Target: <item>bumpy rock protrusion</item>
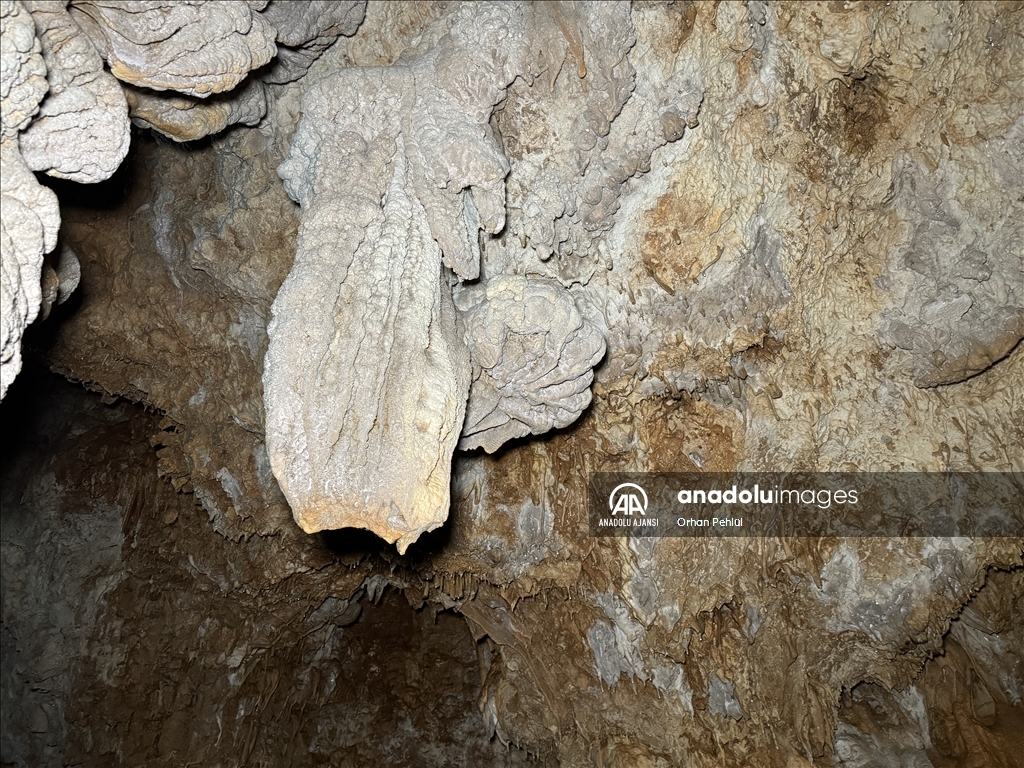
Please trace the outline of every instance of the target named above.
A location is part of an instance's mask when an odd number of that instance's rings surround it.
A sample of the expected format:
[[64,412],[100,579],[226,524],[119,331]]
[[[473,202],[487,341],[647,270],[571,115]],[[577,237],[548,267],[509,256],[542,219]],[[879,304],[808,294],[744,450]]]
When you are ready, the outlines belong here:
[[211,4],[196,0],[175,1],[159,0],[126,3],[113,0],[75,0],[71,6],[72,15],[105,57],[115,78],[130,84],[154,90],[173,90],[201,98],[232,90],[253,70],[267,64],[276,53],[276,31],[257,11],[260,5],[237,0],[224,0]]
[[290,194],[304,209],[295,264],[276,298],[264,376],[268,450],[275,473],[301,527],[308,532],[341,527],[365,527],[405,550],[419,535],[442,524],[448,516],[451,457],[460,435],[470,384],[469,356],[456,325],[450,286],[456,277],[474,280],[480,273],[479,230],[496,233],[504,226],[504,179],[509,167],[488,123],[492,110],[523,67],[526,18],[519,3],[461,7],[440,43],[407,65],[346,70],[313,86],[302,99],[303,119],[280,173]]
[[504,275],[459,293],[457,304],[464,317],[473,365],[473,384],[459,448],[465,450],[481,447],[492,453],[509,440],[570,425],[590,403],[594,367],[605,354],[605,341],[599,329],[580,315],[569,292],[553,281],[510,275]]
[[277,56],[269,69],[261,74],[261,79],[269,83],[281,84],[294,81],[305,75],[309,68],[339,36],[352,36],[357,30],[365,17],[366,0],[273,0],[263,12],[264,17],[276,28],[278,45]]
[[0,54],[3,60],[0,86],[2,125],[0,133],[0,211],[0,362],[0,399],[21,369],[21,340],[24,330],[37,316],[41,300],[40,276],[44,254],[55,248],[60,218],[56,196],[37,182],[19,151],[18,134],[29,124],[47,90],[46,71],[32,18],[20,3],[4,0],[0,5]]
[[[450,462],[462,421],[469,384],[468,354],[457,331],[450,290],[441,269],[441,251],[432,238],[423,206],[410,190],[412,173],[395,108],[403,103],[402,77],[379,69],[371,74],[347,73],[314,86],[303,98],[303,120],[281,172],[289,192],[304,207],[296,260],[275,301],[264,375],[268,449],[272,466],[300,526],[308,532],[329,528],[363,527],[404,549],[422,533],[443,524],[448,512]],[[374,105],[368,115],[353,108],[359,103]]]
[[26,0],[24,5],[31,13],[42,48],[50,91],[36,118],[20,137],[20,149],[29,167],[33,170],[84,183],[97,182],[109,178],[120,165],[128,151],[130,136],[125,97],[118,82],[103,69],[103,62],[93,46],[67,13],[64,0]]
[[[450,461],[464,413],[469,371],[468,355],[457,333],[451,295],[441,269],[441,252],[430,236],[422,206],[407,191],[409,170],[400,146],[387,136],[367,141],[353,132],[344,132],[308,166],[314,189],[306,200],[295,264],[275,301],[264,378],[268,449],[272,466],[300,526],[307,532],[346,527],[366,528],[405,550],[419,535],[442,524],[448,513]],[[324,115],[306,111],[311,122]]]
[[238,124],[254,126],[265,116],[267,105],[264,85],[260,80],[249,79],[237,90],[203,99],[180,94],[160,93],[125,85],[124,90],[131,112],[132,122],[143,128],[149,128],[176,141],[193,141],[219,132],[228,126]]

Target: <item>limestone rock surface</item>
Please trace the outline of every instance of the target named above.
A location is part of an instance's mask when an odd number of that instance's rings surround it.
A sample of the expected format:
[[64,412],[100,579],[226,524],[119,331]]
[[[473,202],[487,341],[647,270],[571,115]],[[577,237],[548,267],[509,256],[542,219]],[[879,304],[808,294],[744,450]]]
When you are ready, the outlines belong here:
[[281,84],[294,81],[302,77],[321,54],[340,36],[354,35],[365,15],[366,0],[273,0],[262,13],[264,18],[272,24],[277,31],[278,50],[274,61],[268,71],[260,75],[265,82]]
[[88,33],[117,79],[137,86],[159,91],[170,90],[201,98],[232,90],[253,70],[267,64],[276,53],[274,29],[258,12],[266,2],[251,3],[241,0],[225,0],[210,4],[197,0],[178,2],[147,0],[125,3],[108,0],[75,0],[70,7],[74,17]]
[[[0,487],[3,513],[0,552],[4,578],[0,584],[0,695],[5,714],[0,736],[5,760],[22,758],[27,765],[116,765],[123,760],[160,766],[233,761],[297,766],[345,759],[357,765],[442,765],[459,768],[529,766],[529,756],[490,739],[475,703],[482,687],[477,668],[477,646],[465,622],[453,613],[414,612],[398,590],[314,536],[257,537],[228,545],[190,494],[179,494],[159,472],[146,433],[160,429],[161,417],[123,400],[111,405],[67,382],[49,380],[30,369],[22,373],[32,385],[8,396],[20,408],[3,413],[4,434],[24,437],[35,449],[5,452]],[[282,569],[272,564],[285,549],[291,564]],[[154,706],[153,691],[178,692]],[[406,737],[408,727],[423,731],[414,741]],[[127,710],[133,711],[131,727],[123,727]],[[360,712],[356,720],[341,724],[351,712]],[[89,463],[99,474],[81,472]]]
[[27,127],[47,89],[46,68],[32,18],[24,6],[12,0],[5,0],[0,6],[0,52],[3,62],[0,66],[0,198],[0,347],[0,399],[21,369],[21,340],[25,329],[37,316],[41,299],[40,276],[44,254],[55,248],[60,219],[56,196],[37,182],[19,150],[19,132]]
[[[468,355],[456,329],[454,309],[446,277],[442,274],[440,250],[431,237],[422,206],[408,191],[410,173],[399,136],[361,136],[354,131],[342,131],[327,145],[319,145],[311,167],[302,169],[304,211],[295,262],[274,303],[264,375],[264,397],[267,407],[267,445],[271,464],[300,526],[307,532],[346,527],[365,527],[405,550],[419,535],[442,524],[447,515],[451,455],[464,414],[469,372]],[[310,131],[337,131],[339,102],[330,96],[339,84],[333,81],[303,104],[308,127],[300,127],[299,146]],[[386,90],[367,102],[387,100]]]
[[216,95],[202,99],[185,95],[173,95],[125,86],[124,93],[130,109],[132,122],[143,128],[150,128],[167,137],[177,141],[193,141],[218,133],[230,125],[240,124],[251,126],[257,125],[266,113],[265,87],[261,80],[249,79],[237,89],[223,95]]
[[[42,270],[42,256],[54,248],[59,220],[55,199],[25,173],[25,169],[79,182],[94,183],[110,177],[124,160],[130,146],[129,110],[133,123],[178,141],[195,141],[236,124],[256,126],[267,113],[265,82],[249,74],[273,58],[277,34],[289,43],[292,57],[275,68],[274,83],[299,79],[311,63],[340,35],[352,35],[362,20],[365,3],[278,4],[269,14],[282,28],[278,32],[261,14],[268,2],[94,2],[88,0],[70,5],[64,0],[32,0],[4,4],[4,194],[9,200],[4,208],[2,396],[20,368],[20,343],[25,328],[39,315],[40,280],[51,293],[56,273]],[[42,314],[44,320],[55,298],[47,293]],[[105,58],[114,75],[103,68]],[[42,226],[41,238],[33,218]]]
[[468,353],[457,328],[451,288],[454,278],[475,279],[480,273],[479,230],[494,234],[504,226],[504,177],[509,168],[486,123],[521,64],[526,17],[520,4],[458,7],[449,30],[436,47],[405,66],[349,69],[322,80],[303,94],[302,120],[280,173],[290,194],[304,209],[295,264],[275,300],[264,380],[270,462],[300,526],[309,533],[327,528],[366,527],[404,550],[423,533],[441,525],[448,516],[451,457],[462,428],[470,385]]
[[[1024,120],[1018,120],[1006,136],[993,140],[995,151],[967,148],[940,160],[939,167],[930,171],[920,162],[907,159],[896,182],[900,213],[912,233],[909,243],[893,255],[893,268],[879,279],[883,288],[892,294],[894,306],[883,314],[882,336],[894,347],[908,354],[915,384],[926,387],[957,383],[981,372],[1006,356],[1024,337],[1024,224],[1013,209],[997,204],[1003,192],[1020,200],[1024,192],[1024,183],[1014,169],[1006,144],[1024,137]],[[966,193],[963,179],[968,167],[978,175],[978,187]],[[988,186],[1001,190],[998,194],[983,191]],[[907,270],[915,273],[913,281],[907,280]]]
[[68,14],[64,0],[29,0],[23,4],[32,15],[46,64],[49,92],[37,116],[20,137],[21,152],[30,169],[85,183],[100,181],[112,175],[127,154],[130,138],[126,99],[117,81],[103,69],[103,63],[95,49]]
[[553,281],[504,275],[459,292],[456,301],[469,335],[468,344],[473,365],[473,381],[459,448],[465,450],[481,447],[492,453],[509,440],[568,426],[575,421],[590,403],[593,370],[606,351],[603,334],[579,314],[569,293]]
[[[81,298],[51,309],[52,338],[33,346],[52,367],[112,400],[121,395],[149,409],[124,416],[135,427],[106,433],[136,461],[154,461],[139,435],[149,435],[160,473],[188,497],[116,484],[98,449],[45,439],[56,459],[31,458],[0,487],[19,524],[4,527],[4,687],[26,703],[4,727],[20,756],[45,739],[65,763],[231,764],[410,763],[418,732],[465,733],[476,763],[450,743],[416,752],[426,765],[662,766],[1016,766],[1021,720],[1022,538],[599,538],[588,532],[587,481],[592,471],[1022,472],[1024,354],[1015,325],[1019,310],[1023,10],[1001,3],[751,3],[369,4],[358,32],[327,47],[298,82],[266,87],[267,117],[188,147],[141,136],[121,176],[83,191],[56,179],[64,216],[62,239],[80,258]],[[385,327],[368,306],[405,278],[438,302],[454,294],[454,338],[472,348],[474,329],[505,333],[511,360],[554,360],[529,351],[561,336],[561,324],[524,335],[473,298],[507,282],[551,286],[549,306],[605,336],[607,351],[593,371],[592,402],[574,423],[539,439],[512,440],[494,452],[452,453],[448,521],[402,553],[353,529],[306,535],[295,523],[271,465],[274,396],[300,386],[324,403],[336,401],[323,370],[389,408],[408,393],[344,369],[349,340]],[[471,640],[443,631],[461,664],[449,702],[426,698],[433,614],[463,619]],[[404,623],[393,603],[385,610],[421,655],[392,638],[360,651],[374,599],[393,590],[411,607]],[[462,70],[494,35],[519,54]],[[403,238],[432,271],[380,256]],[[328,406],[294,422],[321,429],[344,411]],[[463,359],[467,415],[475,415],[472,355]],[[454,699],[469,695],[480,714],[474,730]],[[266,355],[289,316],[300,317],[280,348]],[[86,610],[105,594],[108,608],[99,622]],[[502,8],[509,22],[492,23],[479,8]],[[349,691],[362,684],[374,695],[353,706]],[[402,729],[381,712],[410,713]]]

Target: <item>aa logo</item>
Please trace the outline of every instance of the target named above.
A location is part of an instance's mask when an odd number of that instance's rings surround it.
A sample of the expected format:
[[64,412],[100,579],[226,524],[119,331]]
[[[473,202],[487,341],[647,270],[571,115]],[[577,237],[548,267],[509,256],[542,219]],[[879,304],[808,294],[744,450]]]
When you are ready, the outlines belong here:
[[624,483],[617,486],[611,493],[609,497],[609,509],[613,515],[622,514],[628,516],[638,513],[645,516],[648,503],[648,498],[644,489],[634,483]]

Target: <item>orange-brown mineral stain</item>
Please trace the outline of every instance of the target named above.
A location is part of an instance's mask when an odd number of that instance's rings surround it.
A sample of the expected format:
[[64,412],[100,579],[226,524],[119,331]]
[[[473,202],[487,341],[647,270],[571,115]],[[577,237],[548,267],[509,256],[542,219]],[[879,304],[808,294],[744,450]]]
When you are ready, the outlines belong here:
[[736,415],[717,407],[701,397],[686,396],[680,399],[648,400],[637,410],[642,414],[641,439],[646,445],[646,470],[652,472],[724,472],[735,471],[744,454],[744,432],[742,423]]
[[714,196],[687,191],[677,181],[668,192],[661,196],[654,207],[645,213],[645,230],[641,245],[642,264],[650,277],[667,292],[674,295],[675,291],[695,282],[702,271],[716,262],[723,253],[724,247],[717,237],[725,217],[725,209],[717,205]]

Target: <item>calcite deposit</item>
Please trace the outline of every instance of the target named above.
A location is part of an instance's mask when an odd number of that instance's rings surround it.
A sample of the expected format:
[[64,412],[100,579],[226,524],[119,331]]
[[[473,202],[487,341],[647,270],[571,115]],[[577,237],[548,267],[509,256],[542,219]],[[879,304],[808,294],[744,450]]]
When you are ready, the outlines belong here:
[[468,411],[463,426],[459,447],[465,451],[480,447],[492,453],[509,440],[571,425],[590,404],[593,370],[605,353],[605,341],[600,331],[580,315],[570,294],[553,281],[504,274],[458,293],[457,304],[468,329],[470,356],[474,364]]
[[0,398],[21,368],[20,344],[24,330],[39,314],[43,256],[55,249],[60,219],[55,197],[32,180],[28,170],[85,183],[101,182],[113,174],[129,152],[129,113],[133,123],[179,141],[198,140],[234,124],[257,125],[266,113],[265,83],[249,74],[267,65],[276,54],[275,38],[280,34],[294,49],[307,51],[305,62],[286,65],[287,74],[267,72],[269,82],[286,82],[300,76],[323,48],[340,35],[352,35],[362,20],[364,2],[341,2],[327,12],[314,3],[290,4],[294,15],[272,8],[269,16],[283,25],[280,33],[261,13],[269,3],[234,0],[212,3],[199,0],[185,2],[80,0],[6,0],[2,5],[4,63],[2,71],[3,145],[4,208],[2,338],[0,356]]
[[85,183],[103,181],[114,172],[127,154],[130,138],[125,97],[116,80],[104,70],[98,53],[69,15],[62,0],[30,0],[22,4],[31,14],[42,49],[49,91],[39,113],[19,138],[19,145],[26,162],[32,170]]
[[[275,301],[264,374],[268,450],[271,464],[300,526],[307,531],[362,526],[405,549],[423,533],[441,525],[448,516],[451,457],[462,430],[464,449],[485,445],[490,452],[509,439],[570,425],[588,403],[592,368],[603,354],[603,338],[574,310],[573,299],[555,284],[498,276],[488,283],[484,301],[468,298],[460,316],[472,341],[468,350],[458,329],[451,290],[454,282],[480,278],[480,233],[495,235],[505,227],[505,186],[508,164],[488,124],[493,109],[504,97],[506,85],[526,72],[527,33],[540,12],[517,4],[463,5],[452,14],[450,28],[433,49],[405,65],[348,69],[316,82],[301,97],[302,120],[279,172],[291,197],[304,208],[296,260]],[[477,365],[474,390],[470,391],[470,349]],[[467,397],[473,405],[465,427]]]
[[[591,472],[1000,472],[1024,490],[1024,74],[1024,7],[1002,2],[140,2],[2,0],[2,523],[2,762],[17,765],[457,765],[1017,768],[1024,753],[1024,537],[624,537],[592,535],[587,504]],[[1024,532],[1024,505],[1009,505],[1009,523]]]
[[277,53],[270,66],[270,70],[261,75],[261,79],[269,83],[287,83],[302,77],[321,54],[340,36],[351,36],[357,31],[364,18],[365,0],[294,0],[285,3],[279,0],[271,3],[263,10],[263,16],[277,31]]
[[113,75],[123,82],[157,91],[172,90],[200,98],[232,90],[252,71],[270,62],[276,52],[276,31],[258,12],[267,5],[265,1],[225,0],[212,4],[196,0],[169,2],[158,0],[125,3],[114,0],[73,0],[72,11],[107,62]]
[[3,211],[0,220],[0,398],[4,395],[21,368],[21,338],[24,330],[37,316],[41,299],[40,277],[44,254],[55,249],[60,219],[56,195],[36,182],[19,148],[18,133],[29,125],[47,91],[46,68],[32,18],[20,3],[6,0],[0,4],[0,50],[3,60],[0,70],[0,203]]

